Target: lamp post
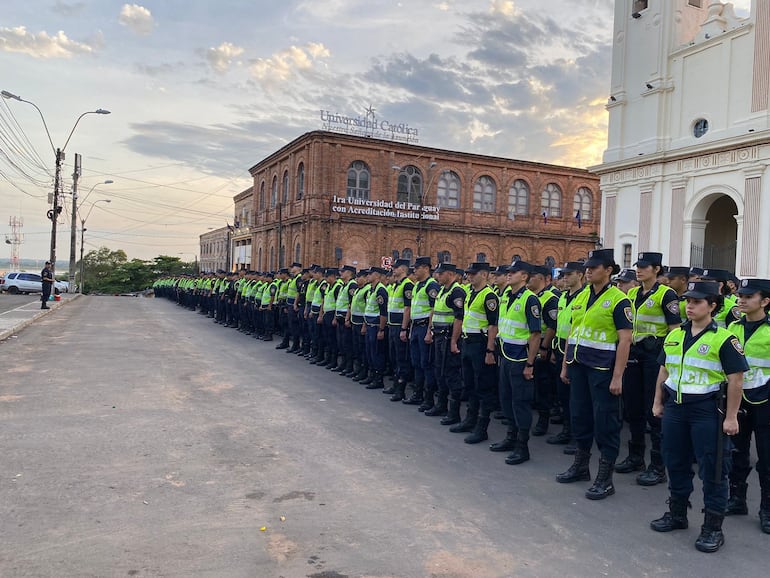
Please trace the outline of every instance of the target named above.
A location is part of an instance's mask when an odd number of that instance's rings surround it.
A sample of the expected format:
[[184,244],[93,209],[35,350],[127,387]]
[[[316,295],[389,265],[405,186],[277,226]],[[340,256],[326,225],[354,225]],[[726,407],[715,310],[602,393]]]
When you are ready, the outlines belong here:
[[[76,180],[73,184],[72,201],[71,227],[70,242],[70,254],[68,279],[71,287],[74,285],[76,273],[76,254],[77,210],[78,200],[77,187],[75,186]],[[111,184],[115,181],[109,179],[93,185],[84,197],[82,202],[85,203],[95,188],[102,184]],[[82,238],[81,240],[81,262],[82,260]],[[81,278],[82,276],[82,262],[81,264]],[[76,168],[76,175],[78,173]]]
[[61,186],[61,166],[65,157],[64,152],[80,121],[85,116],[91,114],[110,114],[110,111],[100,108],[93,111],[87,111],[81,114],[76,120],[64,144],[61,148],[55,148],[43,114],[39,107],[32,102],[24,99],[13,93],[3,90],[0,94],[3,98],[15,100],[32,105],[37,111],[42,121],[51,146],[55,156],[55,170],[52,209],[47,213],[52,222],[49,260],[51,262],[53,271],[55,272],[56,260],[56,246],[57,218],[62,209],[59,204],[59,197]]
[[[84,234],[86,230],[85,225],[86,221],[90,215],[95,205],[101,202],[110,203],[111,199],[100,199],[93,202],[85,218],[81,218],[81,236],[80,259],[80,283],[78,292],[82,294],[84,287]],[[90,189],[92,190],[96,187],[99,183]]]
[[[422,256],[423,226],[424,201],[427,193],[430,189],[436,176],[439,173],[434,173],[429,179],[427,185],[421,188],[419,196],[418,234],[416,238],[417,246],[417,256]],[[429,175],[437,165],[436,161],[429,163],[428,171]],[[391,169],[401,171],[402,167],[394,164]]]

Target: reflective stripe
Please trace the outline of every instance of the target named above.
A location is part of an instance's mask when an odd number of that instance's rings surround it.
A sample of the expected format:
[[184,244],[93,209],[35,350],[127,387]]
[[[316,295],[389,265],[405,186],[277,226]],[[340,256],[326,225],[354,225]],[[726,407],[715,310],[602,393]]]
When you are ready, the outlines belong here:
[[746,359],[751,367],[766,368],[770,368],[770,359],[751,357],[746,356]]
[[499,339],[504,343],[506,344],[519,345],[527,345],[529,340],[525,339],[519,339],[509,338],[505,337],[507,338],[503,338]]
[[[666,380],[665,384],[674,392],[688,394],[705,394],[719,391],[721,387],[719,383],[706,386],[681,384],[677,390],[677,383],[671,383],[670,380]],[[679,403],[681,403],[681,398],[677,398],[680,399]]]
[[604,351],[617,351],[616,343],[605,343],[605,342],[589,340],[582,337],[579,341],[580,347],[588,347]]

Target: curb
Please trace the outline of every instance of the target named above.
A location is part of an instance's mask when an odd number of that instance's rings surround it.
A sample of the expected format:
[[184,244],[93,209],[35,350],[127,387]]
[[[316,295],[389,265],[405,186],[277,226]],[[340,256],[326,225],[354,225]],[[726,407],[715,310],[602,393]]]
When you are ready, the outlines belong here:
[[10,337],[18,333],[30,325],[35,321],[40,318],[54,312],[66,304],[75,300],[82,296],[78,293],[69,298],[65,301],[61,301],[49,310],[48,311],[42,310],[38,312],[31,317],[22,321],[16,325],[4,331],[0,332],[0,342],[7,340]]

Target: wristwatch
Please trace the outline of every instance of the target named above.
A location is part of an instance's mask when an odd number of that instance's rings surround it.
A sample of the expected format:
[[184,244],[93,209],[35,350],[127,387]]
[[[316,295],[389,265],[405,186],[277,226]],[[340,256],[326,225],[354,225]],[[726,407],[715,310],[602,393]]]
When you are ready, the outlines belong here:
[[526,367],[529,368],[534,368],[534,364],[528,363],[526,363]]
[[494,350],[486,349],[486,353],[489,354],[494,354],[495,352]]

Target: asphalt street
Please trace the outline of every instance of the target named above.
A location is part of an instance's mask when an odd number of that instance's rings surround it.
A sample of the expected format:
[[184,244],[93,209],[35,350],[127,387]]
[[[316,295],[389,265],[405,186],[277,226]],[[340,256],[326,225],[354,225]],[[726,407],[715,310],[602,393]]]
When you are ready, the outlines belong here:
[[[615,475],[617,495],[597,503],[582,497],[588,483],[557,485],[553,476],[568,467],[572,459],[540,438],[531,441],[532,461],[512,467],[485,445],[469,446],[433,419],[332,373],[241,334],[162,299],[85,296],[51,312],[0,345],[0,576],[176,576],[287,578],[484,578],[560,576],[767,576],[769,536],[759,532],[757,477],[750,478],[750,516],[725,520],[726,546],[715,555],[698,553],[693,546],[702,518],[699,484],[693,498],[689,530],[664,535],[651,532],[647,523],[665,512],[666,487],[639,488],[631,476]],[[490,429],[492,441],[503,438],[504,430],[497,422]]]

